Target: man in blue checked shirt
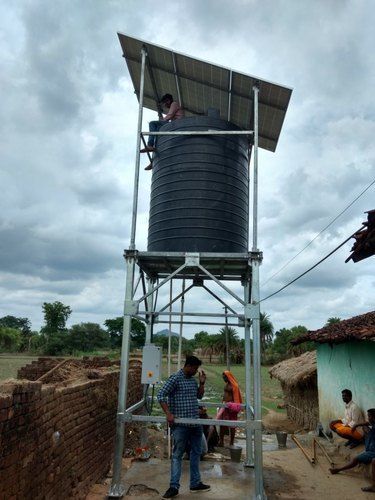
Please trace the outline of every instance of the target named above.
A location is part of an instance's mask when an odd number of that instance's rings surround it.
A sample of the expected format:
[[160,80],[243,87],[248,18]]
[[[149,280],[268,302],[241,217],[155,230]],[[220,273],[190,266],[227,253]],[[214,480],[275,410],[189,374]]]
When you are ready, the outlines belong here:
[[157,397],[160,404],[166,415],[168,423],[172,430],[174,442],[171,465],[171,475],[170,486],[162,498],[166,499],[175,497],[179,493],[182,462],[182,458],[186,448],[188,441],[191,447],[190,456],[190,490],[192,493],[210,491],[210,486],[202,483],[199,469],[202,441],[202,426],[197,424],[175,424],[175,418],[186,418],[195,419],[199,418],[199,408],[197,399],[202,399],[204,392],[204,385],[207,377],[202,369],[199,374],[199,385],[194,377],[198,371],[201,362],[196,356],[187,356],[184,367],[170,377],[163,386],[159,392]]

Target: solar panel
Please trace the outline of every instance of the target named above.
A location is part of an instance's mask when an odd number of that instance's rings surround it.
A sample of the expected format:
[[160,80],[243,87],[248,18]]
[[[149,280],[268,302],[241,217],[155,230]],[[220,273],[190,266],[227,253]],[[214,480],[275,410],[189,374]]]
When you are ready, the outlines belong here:
[[139,99],[141,66],[141,53],[142,47],[146,47],[147,52],[144,88],[144,106],[157,112],[159,99],[166,93],[171,93],[177,100],[178,92],[186,115],[206,115],[208,108],[215,108],[219,110],[221,118],[228,120],[243,129],[248,130],[252,128],[253,116],[253,110],[252,89],[255,83],[259,88],[259,114],[258,118],[259,132],[259,147],[274,152],[276,148],[292,92],[290,88],[269,82],[254,76],[248,75],[185,55],[143,40],[137,39],[126,34],[118,33],[120,42],[136,94]]

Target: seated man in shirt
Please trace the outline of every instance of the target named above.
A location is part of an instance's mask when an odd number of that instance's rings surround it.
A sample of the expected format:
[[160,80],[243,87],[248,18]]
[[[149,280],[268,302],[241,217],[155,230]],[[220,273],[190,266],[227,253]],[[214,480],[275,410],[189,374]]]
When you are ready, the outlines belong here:
[[345,409],[344,418],[341,420],[335,420],[330,423],[330,429],[342,437],[349,441],[344,445],[353,448],[359,444],[363,439],[363,430],[355,429],[359,422],[363,421],[363,415],[361,410],[352,400],[352,392],[348,389],[344,389],[342,392],[342,398],[345,404]]
[[366,433],[365,440],[365,451],[356,456],[351,462],[344,466],[330,469],[331,474],[336,474],[342,471],[353,468],[361,463],[367,464],[371,464],[371,470],[372,486],[362,487],[362,491],[367,492],[375,492],[375,408],[367,410],[368,422],[358,423],[353,426],[353,430],[355,430],[359,427],[366,427],[370,430]]
[[[158,132],[162,125],[163,125],[170,121],[173,121],[184,117],[184,112],[180,105],[175,101],[173,100],[173,96],[170,94],[165,94],[162,98],[160,102],[169,110],[166,116],[162,120],[158,120],[149,122],[149,132]],[[156,152],[155,143],[155,136],[151,135],[148,138],[147,146],[139,151],[142,153],[151,152]],[[152,161],[145,169],[146,170],[152,170]]]
[[201,362],[196,356],[187,356],[184,367],[168,379],[158,393],[157,398],[167,418],[168,423],[172,430],[174,444],[171,463],[171,471],[170,486],[162,498],[166,499],[175,497],[179,493],[182,462],[182,458],[188,442],[190,442],[190,493],[210,491],[210,486],[202,483],[199,469],[202,446],[202,426],[194,423],[184,424],[175,423],[175,418],[199,419],[199,408],[197,398],[202,399],[204,392],[204,387],[206,376],[203,370],[199,373],[199,388],[195,377]]

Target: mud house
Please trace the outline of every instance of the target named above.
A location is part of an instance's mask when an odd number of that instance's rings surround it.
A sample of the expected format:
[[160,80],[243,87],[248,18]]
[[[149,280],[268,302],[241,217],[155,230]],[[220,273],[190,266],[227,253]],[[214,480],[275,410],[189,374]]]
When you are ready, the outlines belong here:
[[344,408],[341,396],[341,389],[348,388],[353,392],[353,400],[364,410],[375,407],[375,385],[374,381],[375,353],[375,310],[368,313],[335,323],[315,331],[310,332],[292,341],[292,344],[297,345],[307,341],[315,341],[317,346],[317,375],[319,399],[319,418],[325,429],[332,419],[342,417]]
[[315,429],[318,422],[318,416],[319,412],[318,407],[317,370],[316,361],[316,351],[307,352],[298,357],[291,358],[281,362],[272,367],[269,371],[271,377],[276,378],[281,382],[288,417],[299,424],[306,429],[310,430]]

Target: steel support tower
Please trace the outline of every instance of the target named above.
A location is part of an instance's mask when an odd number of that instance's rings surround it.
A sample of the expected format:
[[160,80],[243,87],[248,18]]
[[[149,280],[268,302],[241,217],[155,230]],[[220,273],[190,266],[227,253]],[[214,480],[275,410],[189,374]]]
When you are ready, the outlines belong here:
[[[250,177],[250,153],[249,158],[249,189],[252,193],[252,242],[247,253],[140,252],[136,247],[136,237],[141,141],[150,133],[142,131],[145,83],[145,72],[148,71],[154,92],[155,102],[158,103],[158,95],[148,59],[148,50],[146,44],[141,44],[139,85],[137,93],[139,102],[131,232],[129,248],[124,252],[126,264],[126,283],[117,416],[113,476],[109,497],[120,498],[126,493],[121,479],[121,470],[124,445],[124,424],[130,422],[153,422],[166,423],[166,418],[134,413],[144,406],[145,398],[127,409],[126,398],[128,391],[128,378],[131,322],[132,316],[146,322],[146,344],[151,342],[153,324],[158,323],[179,323],[181,340],[182,324],[201,324],[239,326],[244,328],[245,344],[245,368],[246,378],[244,410],[245,420],[235,422],[235,426],[244,428],[246,433],[246,455],[245,466],[254,467],[255,483],[255,496],[249,490],[247,498],[266,499],[263,484],[261,403],[261,364],[259,268],[262,260],[262,254],[258,248],[258,158],[259,136],[259,86],[255,80],[248,97],[252,103],[252,130],[220,132],[216,131],[199,132],[202,135],[245,134],[253,139],[249,142],[249,153],[253,147],[253,169]],[[221,305],[225,307],[225,313],[214,313],[210,311],[199,313],[184,312],[184,299],[193,287],[201,287]],[[160,288],[177,280],[183,280],[182,292],[171,296],[169,302],[163,307],[156,307],[156,296]],[[211,419],[176,419],[176,423],[201,423],[205,425],[233,426],[234,422]],[[228,295],[235,299],[241,310],[240,314],[225,302]],[[198,132],[160,132],[152,135],[194,135]],[[231,115],[232,70],[230,71],[228,121]],[[241,297],[230,288],[235,282],[241,283],[243,290]],[[206,283],[214,282],[220,287],[221,295],[212,291]],[[171,311],[171,305],[181,299],[181,309],[179,313]],[[178,74],[175,70],[175,81],[180,103],[181,95]],[[209,322],[200,321],[201,317],[210,318]],[[251,336],[253,341],[253,353],[251,353]],[[195,321],[186,321],[190,315]],[[191,284],[185,288],[185,283],[190,280]],[[172,317],[179,317],[178,321],[172,321]],[[210,403],[216,407],[222,405],[218,403]],[[179,350],[179,361],[181,356],[181,343]],[[172,52],[174,67],[176,62]]]

